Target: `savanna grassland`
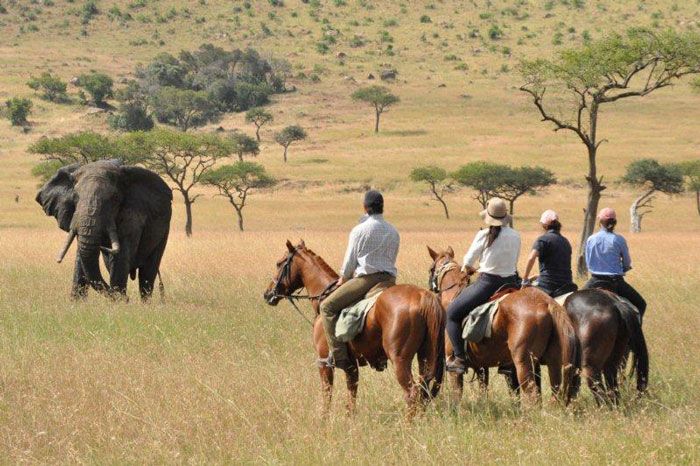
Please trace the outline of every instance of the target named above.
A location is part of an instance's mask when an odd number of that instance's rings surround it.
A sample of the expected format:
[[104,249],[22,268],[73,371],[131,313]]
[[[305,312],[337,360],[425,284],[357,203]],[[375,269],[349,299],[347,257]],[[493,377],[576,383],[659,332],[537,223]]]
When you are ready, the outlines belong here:
[[[387,217],[402,233],[398,281],[425,285],[430,264],[425,246],[453,246],[461,256],[479,225],[472,193],[464,189],[446,198],[453,218],[447,221],[422,187],[407,180],[413,166],[431,163],[451,170],[475,159],[553,169],[560,183],[544,193],[517,201],[515,221],[527,249],[537,234],[537,219],[544,208],[559,210],[566,234],[575,244],[583,215],[585,150],[575,136],[553,133],[518,87],[522,84],[516,68],[519,57],[550,57],[559,50],[631,25],[698,29],[700,8],[696,1],[546,1],[542,0],[398,2],[250,2],[96,1],[98,12],[82,25],[80,12],[86,1],[0,1],[0,101],[15,96],[32,97],[34,108],[27,133],[0,119],[0,460],[4,463],[389,463],[542,463],[697,464],[700,459],[700,425],[697,291],[700,287],[700,222],[691,195],[659,196],[639,235],[627,235],[635,266],[628,279],[650,302],[644,325],[651,358],[650,390],[642,400],[635,400],[627,386],[619,409],[597,408],[586,388],[571,409],[548,405],[524,411],[510,398],[501,377],[495,377],[487,400],[470,385],[456,413],[440,398],[412,424],[405,424],[403,400],[391,370],[380,374],[362,369],[357,416],[345,417],[343,376],[339,377],[330,417],[320,418],[320,390],[308,325],[285,303],[270,309],[261,297],[288,240],[299,239],[337,268],[349,230],[359,217],[361,193],[367,185],[385,190]],[[70,301],[71,261],[58,266],[53,260],[65,237],[34,201],[38,181],[29,172],[40,159],[26,148],[42,136],[58,136],[80,130],[108,131],[105,113],[93,113],[81,104],[55,104],[40,99],[24,84],[30,76],[49,70],[67,80],[89,70],[103,71],[118,79],[131,77],[135,66],[164,51],[194,50],[203,42],[228,48],[253,46],[264,54],[291,61],[294,92],[274,96],[268,108],[276,120],[262,131],[262,149],[257,161],[282,182],[273,190],[253,194],[245,211],[247,232],[237,232],[233,208],[207,188],[194,207],[194,236],[184,236],[184,210],[176,192],[171,237],[161,268],[168,299],[142,305],[131,282],[130,303],[112,302],[93,294],[83,302]],[[624,233],[635,191],[617,182],[628,162],[645,156],[672,163],[698,157],[700,97],[683,81],[644,98],[616,104],[602,112],[600,168],[608,186],[601,203],[617,208]],[[382,117],[380,134],[374,135],[371,110],[350,100],[350,94],[386,69],[397,69],[399,78],[387,85],[402,101]],[[282,148],[272,141],[272,132],[295,122],[308,129],[309,138],[290,147],[290,163],[282,163]],[[227,114],[218,122],[195,131],[208,132],[219,126],[254,133],[241,114]],[[331,28],[336,39],[322,55],[317,44]],[[133,18],[127,21],[108,15],[114,4]],[[502,31],[494,41],[488,34],[494,24]]]

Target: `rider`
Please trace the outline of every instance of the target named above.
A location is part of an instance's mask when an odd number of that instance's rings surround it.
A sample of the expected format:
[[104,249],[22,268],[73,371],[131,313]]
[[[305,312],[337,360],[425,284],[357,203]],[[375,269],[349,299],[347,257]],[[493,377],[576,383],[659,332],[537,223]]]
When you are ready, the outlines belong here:
[[609,290],[630,301],[639,310],[641,317],[645,313],[647,304],[640,294],[624,280],[625,273],[632,269],[630,256],[626,240],[620,235],[613,232],[617,223],[616,214],[612,208],[606,207],[599,212],[598,217],[601,228],[599,232],[589,237],[586,244],[585,259],[592,277],[585,286],[585,288],[601,288]]
[[480,215],[489,228],[479,231],[463,260],[462,270],[471,275],[477,271],[473,266],[478,259],[480,266],[480,275],[474,284],[464,289],[454,300],[447,309],[447,330],[454,352],[454,359],[446,365],[449,372],[464,373],[467,367],[465,342],[462,336],[462,321],[476,307],[487,302],[494,293],[503,285],[517,281],[517,271],[516,267],[521,245],[520,234],[510,227],[511,220],[505,201],[499,198],[492,198]]
[[562,294],[560,290],[575,291],[577,286],[573,283],[571,266],[572,248],[569,242],[561,233],[561,225],[557,213],[552,210],[547,210],[541,215],[540,223],[545,232],[534,243],[526,265],[523,281],[523,286],[531,285],[530,274],[536,259],[539,263],[539,276],[537,280],[537,286],[549,295]]
[[335,328],[340,312],[345,308],[363,299],[370,290],[381,283],[388,285],[394,285],[397,272],[395,264],[399,247],[399,235],[396,229],[383,218],[384,199],[381,193],[372,189],[364,195],[364,209],[366,213],[359,224],[352,229],[337,289],[321,303],[320,311],[329,349],[329,357],[318,362],[324,367],[337,367],[346,371],[353,369],[354,365],[350,360],[346,344],[338,340],[335,335]]

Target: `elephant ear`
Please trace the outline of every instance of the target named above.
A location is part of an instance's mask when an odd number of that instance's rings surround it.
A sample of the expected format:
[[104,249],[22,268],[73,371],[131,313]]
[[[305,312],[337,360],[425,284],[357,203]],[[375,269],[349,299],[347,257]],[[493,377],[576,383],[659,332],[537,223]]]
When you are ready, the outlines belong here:
[[74,183],[72,175],[80,166],[80,164],[72,164],[61,168],[47,181],[37,194],[35,199],[42,207],[47,216],[52,216],[56,218],[59,228],[67,232],[69,231],[72,219],[75,209]]
[[160,176],[153,172],[144,168],[140,167],[125,165],[120,168],[122,176],[122,186],[124,190],[124,207],[128,207],[143,212],[149,217],[170,217],[171,213],[171,205],[173,197],[171,189]]

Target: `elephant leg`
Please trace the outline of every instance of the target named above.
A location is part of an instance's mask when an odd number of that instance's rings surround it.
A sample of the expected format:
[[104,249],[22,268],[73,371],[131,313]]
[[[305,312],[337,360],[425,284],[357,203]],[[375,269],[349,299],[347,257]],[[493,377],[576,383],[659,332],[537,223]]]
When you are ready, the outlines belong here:
[[167,236],[158,246],[151,255],[139,269],[139,287],[142,300],[146,301],[151,297],[158,272],[167,241]]
[[112,293],[125,297],[126,294],[128,277],[130,269],[129,264],[129,259],[131,255],[131,251],[128,245],[124,245],[119,253],[115,256],[111,258],[110,265],[110,288]]
[[80,258],[80,256],[76,253],[75,269],[74,269],[72,290],[71,291],[71,298],[76,299],[84,298],[88,295],[89,282],[83,270],[82,264]]

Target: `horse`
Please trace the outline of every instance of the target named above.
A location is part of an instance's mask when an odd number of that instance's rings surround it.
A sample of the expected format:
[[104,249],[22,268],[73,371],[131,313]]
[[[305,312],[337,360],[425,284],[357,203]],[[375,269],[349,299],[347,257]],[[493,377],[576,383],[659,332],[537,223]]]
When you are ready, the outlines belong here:
[[569,295],[564,302],[564,306],[577,329],[582,348],[582,373],[597,403],[603,402],[617,404],[619,400],[618,370],[626,364],[627,347],[634,355],[632,371],[636,373],[636,387],[639,394],[644,393],[648,382],[649,360],[647,347],[641,324],[634,313],[624,307],[627,306],[619,301],[612,292],[601,289],[585,289]]
[[[346,372],[346,382],[349,393],[347,408],[349,413],[354,413],[359,379],[358,366],[369,366],[381,372],[386,367],[388,359],[392,362],[397,380],[403,390],[409,420],[419,406],[423,406],[438,395],[444,374],[445,313],[437,296],[429,291],[413,285],[403,284],[390,287],[381,294],[367,315],[364,330],[348,345],[353,368]],[[313,325],[313,341],[319,358],[327,358],[328,347],[320,315],[320,303],[334,288],[339,276],[322,258],[308,249],[303,240],[296,246],[287,240],[285,255],[276,263],[277,271],[264,293],[264,297],[268,305],[275,306],[283,299],[287,299],[292,303],[301,296],[293,294],[304,287],[316,315]],[[320,365],[319,370],[324,396],[324,413],[330,407],[334,377],[334,369]],[[415,381],[411,367],[416,354],[418,359],[419,378]]]
[[[479,377],[482,388],[486,388],[488,367],[514,365],[519,385],[527,400],[539,398],[539,389],[534,371],[537,364],[547,364],[553,400],[562,399],[565,405],[569,403],[578,385],[576,381],[581,364],[580,345],[573,323],[564,308],[541,290],[531,287],[515,291],[498,293],[496,297],[508,293],[501,302],[494,318],[491,336],[477,343],[471,342],[467,344],[468,361]],[[446,251],[436,252],[428,246],[428,251],[433,261],[430,271],[430,285],[432,290],[440,294],[442,305],[445,309],[469,282],[467,274],[461,271],[454,259],[454,252],[450,246]],[[452,381],[457,393],[461,396],[463,377],[455,377]],[[447,338],[445,349],[447,358],[452,358],[452,346]]]

